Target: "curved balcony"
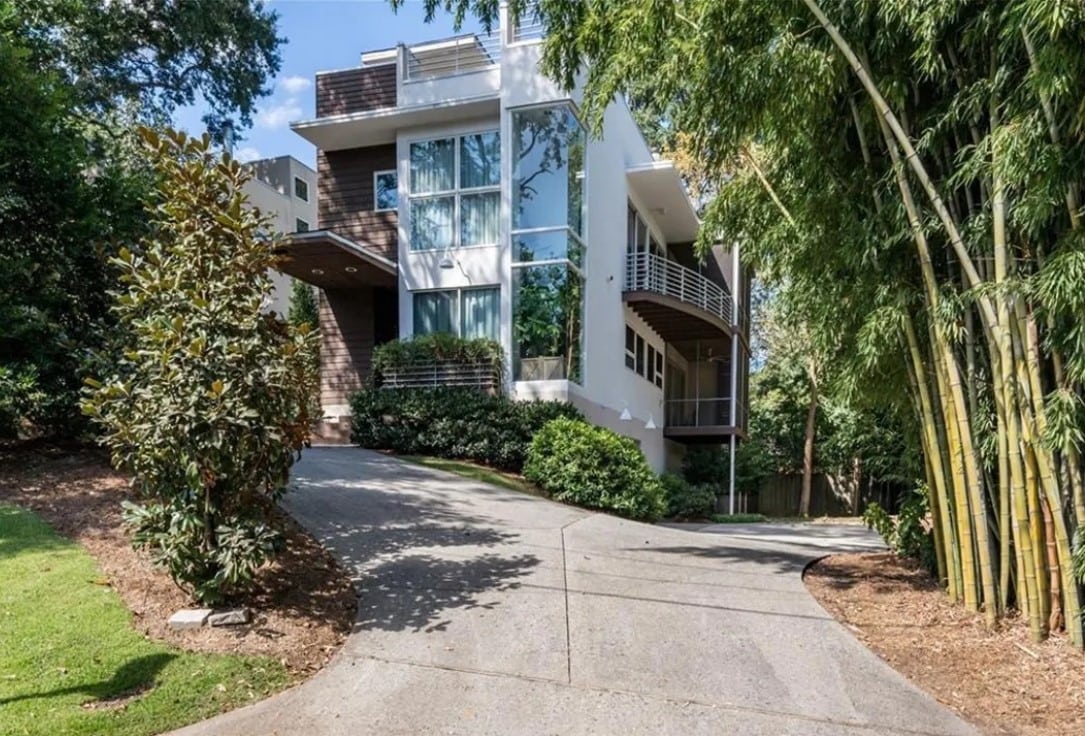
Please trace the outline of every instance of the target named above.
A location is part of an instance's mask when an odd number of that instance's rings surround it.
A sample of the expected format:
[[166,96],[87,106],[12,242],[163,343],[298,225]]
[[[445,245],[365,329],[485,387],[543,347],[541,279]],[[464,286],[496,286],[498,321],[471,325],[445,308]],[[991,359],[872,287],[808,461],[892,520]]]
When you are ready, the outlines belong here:
[[732,334],[732,296],[726,287],[676,262],[651,253],[631,253],[627,256],[623,294],[623,298],[645,322],[669,342],[694,339],[710,339]]

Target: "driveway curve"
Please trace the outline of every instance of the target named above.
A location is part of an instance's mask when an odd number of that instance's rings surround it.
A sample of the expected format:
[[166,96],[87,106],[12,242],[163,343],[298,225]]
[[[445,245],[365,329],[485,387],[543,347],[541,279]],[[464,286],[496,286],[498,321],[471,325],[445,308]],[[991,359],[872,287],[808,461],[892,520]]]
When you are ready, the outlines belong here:
[[313,448],[296,468],[286,507],[354,573],[360,599],[355,630],[330,664],[310,681],[267,700],[176,732],[185,736],[416,734],[803,734],[974,734],[975,730],[870,653],[812,599],[800,579],[806,563],[829,552],[881,547],[866,531],[855,527],[766,525],[690,528],[651,526],[576,509],[353,448]]

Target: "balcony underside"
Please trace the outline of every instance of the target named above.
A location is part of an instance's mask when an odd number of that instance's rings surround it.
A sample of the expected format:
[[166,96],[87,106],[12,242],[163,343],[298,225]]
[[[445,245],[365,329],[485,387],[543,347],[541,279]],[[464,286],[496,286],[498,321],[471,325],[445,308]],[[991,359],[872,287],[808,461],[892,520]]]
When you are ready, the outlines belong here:
[[677,298],[649,291],[625,291],[622,299],[655,331],[667,342],[678,342],[690,340],[709,340],[732,335],[731,326],[722,318],[695,305],[684,302]]
[[397,265],[378,254],[372,247],[363,245],[330,231],[313,231],[293,234],[286,238],[276,252],[280,259],[278,270],[286,274],[323,289],[374,286],[394,288],[397,282]]
[[741,428],[731,426],[717,425],[715,426],[666,426],[663,431],[663,435],[667,439],[686,444],[721,444],[729,442],[731,436],[733,435],[740,439],[744,438],[745,434]]

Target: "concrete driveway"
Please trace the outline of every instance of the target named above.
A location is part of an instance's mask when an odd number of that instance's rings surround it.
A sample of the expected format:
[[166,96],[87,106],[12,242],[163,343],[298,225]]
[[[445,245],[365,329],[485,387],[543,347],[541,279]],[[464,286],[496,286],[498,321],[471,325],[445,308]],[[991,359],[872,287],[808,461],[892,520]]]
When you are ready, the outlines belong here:
[[352,448],[320,448],[305,452],[286,505],[355,575],[360,598],[356,630],[328,667],[305,684],[260,703],[180,731],[184,735],[527,734],[973,734],[974,730],[871,654],[815,602],[804,588],[800,573],[808,561],[833,551],[881,547],[865,529],[843,526],[748,525],[684,529],[650,526],[575,509]]

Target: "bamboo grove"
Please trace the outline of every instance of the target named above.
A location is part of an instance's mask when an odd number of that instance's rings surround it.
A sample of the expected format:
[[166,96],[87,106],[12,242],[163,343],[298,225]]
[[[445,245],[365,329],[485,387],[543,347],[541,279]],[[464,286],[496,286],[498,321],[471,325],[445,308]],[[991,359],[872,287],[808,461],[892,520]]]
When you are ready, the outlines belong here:
[[705,213],[707,238],[737,239],[762,276],[788,292],[788,302],[806,325],[835,382],[858,395],[879,396],[909,412],[925,466],[939,575],[950,596],[995,625],[1008,614],[1025,618],[1036,640],[1061,631],[1082,646],[1081,531],[1085,526],[1085,469],[1083,465],[1085,350],[1085,4],[1068,0],[778,0],[543,0],[538,4],[549,29],[544,56],[546,69],[566,84],[584,82],[583,114],[595,126],[617,94],[639,114],[659,121],[659,138],[685,162],[691,181],[714,196]]

